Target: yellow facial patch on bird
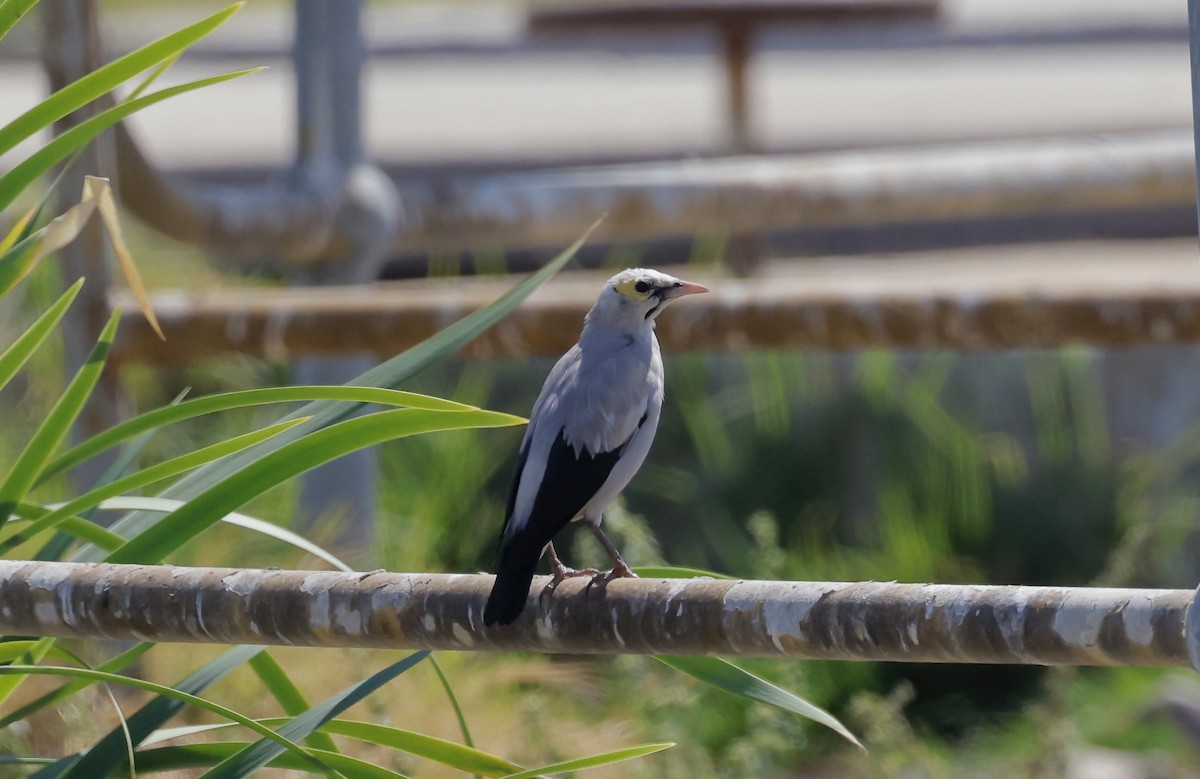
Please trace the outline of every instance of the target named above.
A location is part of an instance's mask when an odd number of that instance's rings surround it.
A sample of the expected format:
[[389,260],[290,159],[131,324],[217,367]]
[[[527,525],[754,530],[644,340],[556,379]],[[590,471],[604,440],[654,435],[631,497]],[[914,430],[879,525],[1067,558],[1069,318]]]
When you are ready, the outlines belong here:
[[634,301],[639,302],[646,300],[654,289],[654,284],[645,278],[631,277],[621,281],[615,287],[618,292],[628,298]]

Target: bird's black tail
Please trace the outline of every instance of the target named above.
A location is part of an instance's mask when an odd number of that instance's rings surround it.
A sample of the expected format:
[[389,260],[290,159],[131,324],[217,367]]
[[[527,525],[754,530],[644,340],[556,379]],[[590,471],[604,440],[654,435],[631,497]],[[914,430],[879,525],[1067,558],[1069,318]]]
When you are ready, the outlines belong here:
[[525,605],[540,556],[541,549],[534,550],[532,554],[527,550],[510,546],[503,551],[494,584],[483,613],[484,625],[509,624],[517,619]]

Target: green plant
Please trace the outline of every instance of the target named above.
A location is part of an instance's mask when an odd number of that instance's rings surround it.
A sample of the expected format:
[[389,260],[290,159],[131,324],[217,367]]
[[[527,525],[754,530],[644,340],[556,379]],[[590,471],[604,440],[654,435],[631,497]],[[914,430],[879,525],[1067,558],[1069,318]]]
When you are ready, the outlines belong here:
[[[188,399],[145,413],[62,452],[66,436],[99,379],[116,332],[118,316],[113,314],[84,366],[72,377],[0,481],[0,554],[41,559],[151,563],[163,560],[221,520],[293,545],[344,568],[338,558],[286,530],[232,512],[287,479],[343,454],[381,442],[442,431],[504,427],[522,423],[520,418],[394,388],[451,354],[507,313],[571,259],[583,237],[543,269],[488,306],[360,377],[355,386],[271,388]],[[131,671],[155,646],[139,644],[93,666],[50,639],[0,641],[0,702],[44,676],[65,681],[0,717],[0,728],[10,729],[99,685],[118,713],[118,726],[88,747],[60,756],[8,756],[6,763],[38,767],[35,777],[92,777],[190,767],[206,767],[205,777],[242,777],[268,765],[342,776],[398,776],[395,772],[340,753],[333,733],[416,755],[478,775],[521,777],[582,770],[651,754],[671,744],[645,744],[530,769],[470,747],[471,736],[445,675],[436,669],[462,728],[465,746],[388,726],[343,719],[342,712],[429,657],[428,652],[416,652],[312,706],[265,647],[234,647],[167,686],[138,679]],[[142,94],[183,51],[238,11],[233,6],[117,60],[64,89],[0,129],[0,154],[60,117],[150,69],[150,73],[126,99],[57,138],[0,177],[0,211],[12,206],[39,177],[78,153],[98,133],[136,111],[167,98],[251,72],[241,71]],[[156,324],[118,225],[111,192],[104,181],[90,178],[79,204],[54,219],[44,219],[45,202],[21,217],[0,244],[0,296],[11,291],[48,255],[72,240],[94,212],[104,219],[127,280],[152,324]],[[138,457],[150,436],[169,425],[213,413],[303,401],[303,408],[262,427],[141,468]],[[717,687],[823,721],[853,740],[829,715],[737,668],[704,657],[672,662]],[[50,340],[78,293],[83,280],[75,282],[0,354],[0,389],[18,375]],[[258,721],[205,697],[215,683],[248,666],[285,716]],[[58,505],[44,499],[62,473],[117,446],[125,446],[117,466],[85,493]],[[234,724],[257,734],[258,741],[156,746],[169,739],[217,731]],[[167,729],[165,724],[186,706],[207,710],[229,724]],[[35,4],[33,0],[1,0],[0,38]],[[87,521],[98,507],[130,509],[129,513],[107,530]],[[138,689],[152,697],[127,718],[122,711],[120,688]],[[131,492],[159,488],[155,498],[137,498]],[[388,407],[356,417],[364,407]]]

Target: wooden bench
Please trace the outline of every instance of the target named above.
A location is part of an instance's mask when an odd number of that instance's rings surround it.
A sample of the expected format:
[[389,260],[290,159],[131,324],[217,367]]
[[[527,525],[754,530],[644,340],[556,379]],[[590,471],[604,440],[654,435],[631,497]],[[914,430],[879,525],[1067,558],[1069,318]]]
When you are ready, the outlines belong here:
[[533,5],[528,18],[530,33],[542,35],[605,31],[619,33],[648,30],[674,30],[685,27],[700,27],[713,30],[720,40],[724,56],[727,96],[727,113],[731,150],[740,153],[753,150],[749,129],[748,70],[753,35],[764,26],[774,24],[841,25],[860,23],[895,23],[933,18],[938,12],[940,0],[650,0],[554,0]]

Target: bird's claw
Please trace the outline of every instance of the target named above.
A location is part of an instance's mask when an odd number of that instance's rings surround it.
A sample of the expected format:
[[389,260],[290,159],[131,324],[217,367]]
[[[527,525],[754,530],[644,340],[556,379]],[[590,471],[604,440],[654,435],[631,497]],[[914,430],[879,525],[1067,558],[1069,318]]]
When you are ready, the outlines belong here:
[[538,600],[540,605],[544,606],[545,599],[551,597],[561,582],[569,578],[574,578],[587,576],[594,577],[600,574],[596,569],[587,568],[583,569],[575,569],[564,567],[563,568],[553,571],[551,580],[543,589],[539,595]]
[[585,588],[585,594],[590,593],[593,587],[603,591],[612,580],[620,578],[639,578],[635,572],[626,564],[622,562],[614,566],[613,570],[603,573],[597,573],[588,584]]

